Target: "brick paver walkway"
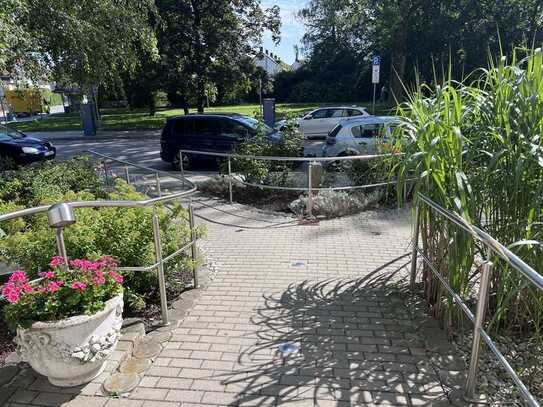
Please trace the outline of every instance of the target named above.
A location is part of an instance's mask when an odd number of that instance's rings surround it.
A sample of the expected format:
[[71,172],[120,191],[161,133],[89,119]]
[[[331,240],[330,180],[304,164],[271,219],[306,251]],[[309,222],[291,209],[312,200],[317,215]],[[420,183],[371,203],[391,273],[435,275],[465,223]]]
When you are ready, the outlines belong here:
[[[410,234],[409,211],[377,211],[300,227],[292,218],[258,213],[204,199],[196,213],[217,223],[206,222],[208,229],[207,245],[220,270],[183,320],[179,321],[171,339],[128,397],[120,400],[80,395],[68,405],[98,406],[173,407],[198,405],[367,406],[377,405],[410,406],[448,404],[425,342],[425,331],[418,330],[420,321],[414,320],[406,304],[406,297],[394,286],[406,280]],[[278,347],[286,342],[299,350],[283,358]],[[221,207],[224,212],[209,208],[203,203]],[[35,394],[29,404],[38,405]],[[235,224],[244,227],[230,227],[219,223]],[[255,222],[252,217],[264,219]]]

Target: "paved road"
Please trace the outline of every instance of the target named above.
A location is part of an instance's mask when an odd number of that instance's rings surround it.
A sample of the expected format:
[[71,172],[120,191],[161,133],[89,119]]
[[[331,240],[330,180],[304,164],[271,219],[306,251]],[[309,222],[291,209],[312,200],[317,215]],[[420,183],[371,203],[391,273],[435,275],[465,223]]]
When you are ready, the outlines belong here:
[[[128,138],[118,138],[114,140],[103,140],[89,141],[84,139],[73,141],[66,141],[60,140],[53,142],[57,148],[58,159],[65,159],[85,151],[86,150],[93,150],[97,152],[151,167],[156,169],[167,170],[171,169],[169,165],[161,161],[159,154],[160,152],[160,145],[159,138],[155,137],[151,137],[147,139],[141,138],[130,139]],[[320,155],[322,142],[313,142],[306,143],[306,151],[313,154]]]
[[134,139],[120,138],[109,141],[104,140],[90,141],[83,140],[71,141],[56,141],[54,143],[57,148],[57,157],[62,160],[83,152],[87,150],[93,150],[97,152],[121,159],[126,160],[157,169],[169,170],[170,166],[162,161],[159,156],[160,150],[159,138],[141,139]]

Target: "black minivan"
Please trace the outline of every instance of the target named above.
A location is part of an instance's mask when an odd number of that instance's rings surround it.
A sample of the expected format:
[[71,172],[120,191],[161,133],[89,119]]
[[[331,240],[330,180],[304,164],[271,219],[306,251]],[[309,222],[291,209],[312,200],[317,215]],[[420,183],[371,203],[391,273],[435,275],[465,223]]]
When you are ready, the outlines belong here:
[[[175,168],[179,169],[179,149],[212,152],[229,153],[244,140],[255,136],[259,130],[263,131],[266,139],[273,142],[280,139],[278,132],[261,122],[251,117],[235,114],[191,114],[172,118],[167,121],[161,135],[161,160],[172,164]],[[209,156],[199,155],[183,154],[183,168],[189,168],[195,160],[214,158]]]

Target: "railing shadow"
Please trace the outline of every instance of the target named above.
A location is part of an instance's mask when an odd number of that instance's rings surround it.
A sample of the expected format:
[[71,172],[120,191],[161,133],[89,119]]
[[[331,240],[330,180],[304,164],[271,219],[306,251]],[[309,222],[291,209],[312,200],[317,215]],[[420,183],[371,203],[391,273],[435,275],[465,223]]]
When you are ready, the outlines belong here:
[[[299,402],[316,405],[345,405],[369,403],[395,405],[414,403],[420,405],[446,399],[441,386],[427,360],[423,341],[416,333],[416,328],[405,302],[405,293],[401,287],[405,274],[405,256],[401,256],[359,279],[330,279],[322,281],[305,281],[289,285],[285,291],[264,297],[265,302],[251,322],[257,326],[257,344],[242,351],[238,359],[236,371],[220,377],[226,388],[236,392],[238,405],[254,405],[274,402],[279,405],[289,402]],[[281,344],[292,345],[299,350],[287,356],[278,350]]]

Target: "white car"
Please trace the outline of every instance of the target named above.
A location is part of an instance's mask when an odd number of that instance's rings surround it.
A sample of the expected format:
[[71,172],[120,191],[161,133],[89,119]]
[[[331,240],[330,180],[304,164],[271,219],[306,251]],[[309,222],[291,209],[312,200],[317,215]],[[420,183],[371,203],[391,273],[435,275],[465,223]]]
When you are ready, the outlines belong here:
[[[324,107],[316,109],[307,114],[298,120],[299,129],[306,139],[321,138],[325,138],[330,131],[341,121],[351,117],[368,117],[372,116],[368,112],[365,107],[349,106],[342,106],[338,107]],[[281,130],[285,124],[285,120],[278,122],[275,127]]]
[[339,123],[330,132],[322,149],[323,156],[332,157],[355,155],[372,154],[377,153],[377,147],[378,143],[389,139],[394,129],[400,122],[399,118],[392,116],[370,116],[372,117],[347,119]]

